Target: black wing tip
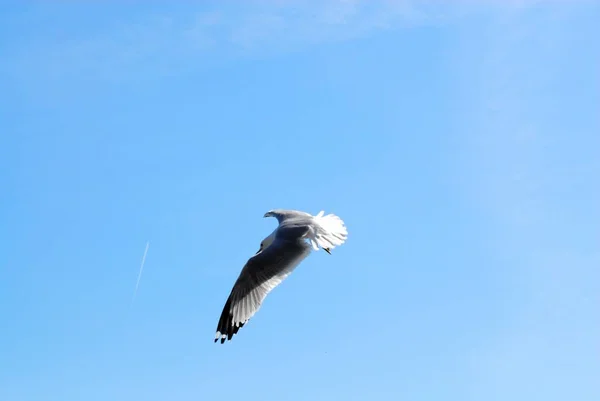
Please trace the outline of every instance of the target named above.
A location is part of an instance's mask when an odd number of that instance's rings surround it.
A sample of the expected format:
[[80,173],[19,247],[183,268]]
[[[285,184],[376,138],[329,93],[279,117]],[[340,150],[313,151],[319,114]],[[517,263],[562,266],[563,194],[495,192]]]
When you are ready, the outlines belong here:
[[227,300],[220,317],[216,332],[220,335],[214,339],[214,343],[220,340],[221,345],[226,341],[230,341],[234,335],[238,333],[239,329],[243,327],[245,323],[242,322],[237,325],[233,324],[233,316],[231,312],[231,306],[232,300],[231,295]]
[[218,329],[219,336],[214,339],[214,343],[217,343],[220,339],[220,343],[223,344],[227,341],[231,341],[234,335],[238,333],[239,329],[243,327],[245,323],[239,323],[239,326],[234,325],[231,323],[232,317],[230,315],[230,319],[227,325],[226,324],[222,331]]

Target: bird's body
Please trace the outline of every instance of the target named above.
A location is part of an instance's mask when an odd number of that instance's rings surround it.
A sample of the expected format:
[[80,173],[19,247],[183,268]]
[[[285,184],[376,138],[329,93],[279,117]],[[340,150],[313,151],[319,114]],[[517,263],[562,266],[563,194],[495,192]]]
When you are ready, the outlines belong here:
[[275,217],[279,223],[278,227],[262,241],[258,252],[247,261],[233,287],[224,307],[217,326],[215,342],[220,339],[221,343],[231,339],[258,310],[267,294],[280,283],[310,254],[312,249],[317,250],[321,247],[329,253],[331,249],[344,243],[347,237],[347,231],[343,221],[338,217],[332,214],[324,216],[322,211],[316,217],[301,211],[277,209],[266,213],[263,217]]

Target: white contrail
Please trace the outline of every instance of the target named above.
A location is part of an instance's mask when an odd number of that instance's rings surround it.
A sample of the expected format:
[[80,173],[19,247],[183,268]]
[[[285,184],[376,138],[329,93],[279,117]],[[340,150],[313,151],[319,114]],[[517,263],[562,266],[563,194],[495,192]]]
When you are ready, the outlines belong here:
[[132,303],[135,298],[139,284],[143,270],[144,265],[146,257],[149,247],[149,241],[148,241],[143,255],[137,281],[136,284],[132,300]]

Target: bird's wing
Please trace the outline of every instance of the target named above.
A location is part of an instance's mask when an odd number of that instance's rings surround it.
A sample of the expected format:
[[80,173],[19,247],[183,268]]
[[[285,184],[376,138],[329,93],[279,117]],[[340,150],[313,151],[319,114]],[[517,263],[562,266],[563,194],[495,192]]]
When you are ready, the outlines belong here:
[[278,235],[272,244],[262,251],[250,258],[242,270],[232,289],[224,307],[218,323],[215,342],[220,339],[223,344],[225,339],[230,340],[238,331],[259,309],[263,301],[269,292],[283,281],[310,252],[312,248],[301,238],[288,238]]

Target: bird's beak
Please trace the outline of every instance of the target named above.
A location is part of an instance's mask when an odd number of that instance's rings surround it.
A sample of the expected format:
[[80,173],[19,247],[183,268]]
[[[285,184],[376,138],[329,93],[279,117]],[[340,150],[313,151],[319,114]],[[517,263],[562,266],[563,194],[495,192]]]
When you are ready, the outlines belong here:
[[325,252],[327,252],[330,256],[331,254],[331,252],[329,248],[323,248]]

